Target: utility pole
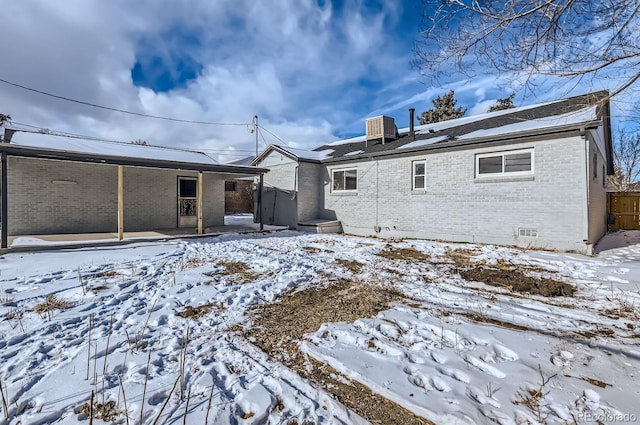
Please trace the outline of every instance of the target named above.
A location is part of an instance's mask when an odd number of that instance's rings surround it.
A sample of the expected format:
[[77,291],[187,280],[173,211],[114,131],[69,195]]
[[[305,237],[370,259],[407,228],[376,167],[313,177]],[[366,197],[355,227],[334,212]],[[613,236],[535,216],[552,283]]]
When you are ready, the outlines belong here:
[[258,153],[258,116],[256,115],[254,115],[253,120],[253,128],[255,135],[255,156],[257,159]]

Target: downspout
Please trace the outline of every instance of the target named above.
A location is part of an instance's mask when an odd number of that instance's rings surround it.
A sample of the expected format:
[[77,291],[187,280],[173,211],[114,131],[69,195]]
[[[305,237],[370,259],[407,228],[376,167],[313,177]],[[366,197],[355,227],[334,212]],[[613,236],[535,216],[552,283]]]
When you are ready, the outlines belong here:
[[[7,178],[8,174],[7,165],[7,153],[3,151],[0,155],[1,178],[0,189],[1,192],[0,197],[1,198],[0,203],[0,225],[1,229],[0,234],[0,248],[8,248],[8,185]],[[10,143],[12,136],[17,131],[4,128],[4,135],[2,139],[2,143]]]
[[294,177],[293,192],[290,196],[290,200],[295,200],[297,196],[298,186],[299,166],[299,164],[295,166],[294,173]]
[[586,255],[593,255],[593,248],[592,243],[589,239],[590,206],[590,184],[591,172],[590,167],[589,146],[590,142],[587,136],[585,128],[580,128],[580,134],[584,139],[585,172],[585,184],[586,206],[586,210],[584,226],[584,231],[585,237],[583,240],[586,246]]
[[8,199],[7,188],[7,156],[6,152],[2,152],[0,157],[1,175],[1,212],[0,210],[1,218],[1,243],[0,245],[3,249],[8,247],[8,216],[8,207],[7,203]]
[[374,159],[376,166],[376,186],[375,209],[375,224],[374,228],[377,234],[378,233],[382,230],[379,224],[379,172],[378,174],[379,168],[379,161],[376,159]]
[[264,230],[263,209],[262,211],[263,205],[262,206],[263,192],[264,183],[263,179],[264,175],[260,173],[259,180],[259,184],[257,196],[258,196],[258,206],[259,226],[261,231]]

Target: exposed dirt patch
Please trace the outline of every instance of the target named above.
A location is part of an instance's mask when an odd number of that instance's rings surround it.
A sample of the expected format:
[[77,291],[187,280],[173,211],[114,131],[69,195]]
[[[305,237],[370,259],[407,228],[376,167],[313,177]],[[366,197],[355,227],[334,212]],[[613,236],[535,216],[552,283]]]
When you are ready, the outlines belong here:
[[476,322],[486,323],[510,329],[521,331],[526,331],[530,329],[527,327],[511,323],[488,317],[487,316],[473,313],[460,313],[460,315],[468,318]]
[[333,395],[348,408],[372,423],[427,424],[432,423],[419,417],[395,403],[373,392],[367,387],[355,381],[350,380],[331,367],[301,353],[298,346],[305,334],[318,330],[321,324],[331,322],[352,322],[360,318],[371,317],[388,308],[390,303],[404,299],[401,293],[390,287],[362,282],[337,279],[322,287],[314,287],[283,296],[279,302],[256,307],[252,314],[254,326],[241,330],[244,336],[276,360],[284,364]]
[[238,261],[233,261],[229,262],[221,261],[216,264],[220,267],[223,267],[223,270],[213,273],[208,274],[208,276],[213,277],[217,275],[233,275],[237,278],[236,283],[240,284],[244,284],[252,282],[260,278],[262,275],[251,270],[251,266],[244,262]]
[[364,266],[364,264],[354,260],[349,260],[337,258],[336,262],[349,270],[353,273],[355,274],[359,274]]
[[530,276],[516,269],[511,268],[505,269],[498,269],[481,266],[458,270],[461,277],[465,280],[479,282],[494,286],[506,288],[511,291],[540,295],[547,297],[566,296],[573,296],[576,290],[574,286],[567,283],[547,278]]
[[306,246],[302,248],[309,253],[333,253],[334,251],[327,249],[320,248],[311,246]]
[[203,317],[211,313],[213,309],[214,305],[210,304],[206,304],[194,307],[187,305],[183,310],[176,313],[177,316],[182,318],[189,319],[198,319]]
[[400,260],[409,261],[413,260],[422,261],[427,261],[431,259],[431,256],[412,247],[406,248],[398,248],[388,244],[379,252],[375,255],[388,259],[395,260]]
[[187,268],[194,268],[202,266],[208,264],[210,264],[210,259],[206,258],[190,258],[185,260],[181,260],[180,267],[181,271]]
[[98,285],[88,289],[95,291],[99,291],[108,289],[108,286],[104,285]]
[[450,258],[457,264],[461,266],[468,266],[472,263],[471,258],[480,254],[480,251],[476,249],[462,248],[455,249],[447,248],[446,251],[446,255]]

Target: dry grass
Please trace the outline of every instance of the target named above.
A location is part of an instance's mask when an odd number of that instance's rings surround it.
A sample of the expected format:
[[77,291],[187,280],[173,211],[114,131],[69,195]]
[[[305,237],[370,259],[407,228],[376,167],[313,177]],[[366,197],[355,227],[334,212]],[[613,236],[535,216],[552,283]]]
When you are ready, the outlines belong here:
[[182,318],[189,319],[198,319],[203,317],[211,313],[213,309],[214,305],[212,304],[206,304],[194,307],[187,305],[183,310],[176,313],[177,316]]
[[474,313],[460,313],[460,315],[466,317],[471,320],[482,323],[486,323],[514,330],[525,331],[530,330],[527,327],[511,323],[488,317],[487,316]]
[[353,273],[355,274],[359,274],[362,270],[364,266],[364,264],[354,260],[349,260],[337,258],[336,262],[349,270]]
[[51,312],[55,310],[63,310],[72,307],[73,303],[67,300],[62,299],[58,298],[54,295],[48,295],[45,300],[45,301],[34,306],[33,310],[37,313],[42,315],[42,314]]
[[573,296],[576,290],[574,286],[567,283],[547,278],[530,276],[514,268],[508,268],[500,269],[480,266],[459,270],[460,275],[464,280],[479,282],[494,286],[506,288],[510,291],[539,295],[546,297],[567,296]]
[[258,273],[251,271],[251,267],[246,263],[241,261],[221,261],[216,264],[224,269],[216,273],[209,274],[209,276],[214,277],[216,274],[225,276],[234,275],[236,278],[236,283],[240,284],[244,284],[248,283],[253,282],[261,277],[262,275]]
[[0,304],[4,305],[7,304],[11,304],[14,300],[14,298],[12,297],[7,296],[5,297],[0,297]]
[[256,307],[252,314],[254,325],[243,329],[244,336],[272,357],[324,389],[353,411],[372,423],[425,424],[431,423],[415,415],[397,404],[373,392],[369,388],[358,382],[350,380],[328,365],[306,356],[299,351],[298,344],[306,333],[315,332],[323,323],[334,322],[352,322],[359,318],[374,317],[380,312],[388,308],[390,303],[404,299],[403,295],[394,289],[384,285],[339,279],[334,279],[322,287],[314,287],[286,295],[278,302]]
[[22,310],[16,308],[6,313],[4,321],[5,320],[20,320],[23,318],[23,314],[24,314]]
[[103,272],[97,273],[90,276],[90,278],[96,279],[101,278],[113,277],[121,275],[120,274],[120,273],[116,271],[105,271]]
[[583,377],[579,378],[591,384],[600,388],[606,388],[607,386],[611,386],[611,384],[608,384],[604,382],[593,378],[585,377]]
[[[110,400],[105,403],[94,403],[93,410],[93,418],[96,419],[102,420],[106,422],[115,422],[122,413],[117,407],[115,401]],[[87,414],[85,415],[90,416],[91,412],[90,402],[86,402],[80,409],[80,413]]]
[[334,251],[327,249],[310,246],[306,246],[302,249],[310,253],[333,253]]
[[463,248],[453,249],[447,247],[445,255],[452,259],[455,263],[461,266],[468,266],[472,263],[471,258],[480,254],[480,251],[476,249]]
[[598,337],[610,337],[610,338],[615,336],[615,331],[611,329],[607,328],[599,328],[591,330],[582,330],[573,332],[577,335],[590,339]]
[[393,260],[416,261],[427,261],[431,259],[431,256],[423,252],[419,251],[413,247],[407,248],[396,248],[389,244],[388,244],[379,252],[375,255],[388,259]]

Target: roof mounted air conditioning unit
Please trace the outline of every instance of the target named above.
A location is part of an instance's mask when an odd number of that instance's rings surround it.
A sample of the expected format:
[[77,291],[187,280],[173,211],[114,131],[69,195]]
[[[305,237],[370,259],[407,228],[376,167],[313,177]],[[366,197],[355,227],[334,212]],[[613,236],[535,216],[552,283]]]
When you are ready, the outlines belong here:
[[396,139],[396,128],[394,120],[392,117],[384,116],[380,116],[372,118],[366,120],[366,140],[382,140],[383,145],[386,140],[392,140]]

